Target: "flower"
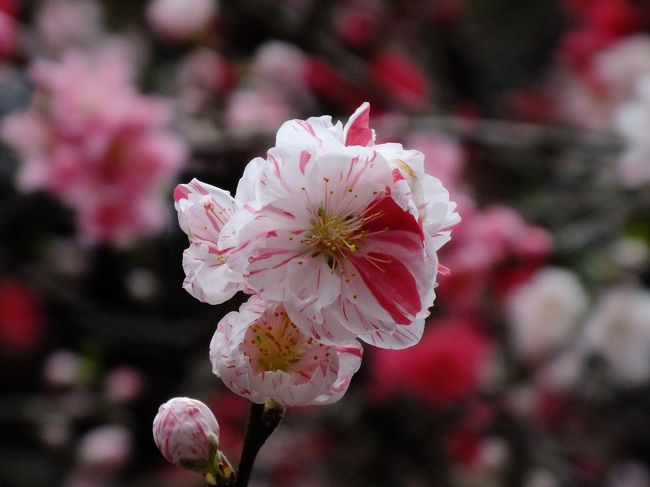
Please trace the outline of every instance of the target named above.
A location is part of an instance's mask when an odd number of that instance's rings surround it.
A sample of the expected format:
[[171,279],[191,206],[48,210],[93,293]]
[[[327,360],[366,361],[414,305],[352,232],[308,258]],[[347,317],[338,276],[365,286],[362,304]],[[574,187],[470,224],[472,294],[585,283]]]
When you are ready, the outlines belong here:
[[255,295],[236,312],[229,313],[220,321],[210,346],[210,356],[214,372],[233,392],[256,403],[263,403],[268,397],[285,406],[330,404],[339,400],[347,389],[352,376],[360,367],[363,349],[355,339],[341,347],[325,345],[302,333],[289,317],[282,305],[268,303]]
[[4,5],[0,1],[0,59],[10,55],[14,52],[17,43],[19,30],[17,21],[14,17],[15,13],[11,3],[8,5]]
[[77,52],[68,54],[61,62],[36,61],[31,72],[36,86],[36,96],[27,111],[9,116],[2,128],[3,139],[22,157],[17,184],[22,191],[46,190],[77,211],[77,225],[82,238],[87,242],[127,243],[137,237],[155,234],[166,224],[166,213],[161,190],[168,184],[184,160],[186,148],[182,141],[164,128],[168,115],[168,106],[161,101],[139,95],[131,83],[131,65],[120,55],[106,55],[93,59],[86,55]]
[[183,253],[183,266],[186,276],[183,286],[191,295],[203,302],[211,304],[219,304],[231,298],[241,288],[241,276],[226,265],[228,251],[219,249],[217,242],[222,228],[234,212],[236,208],[235,200],[225,191],[194,179],[188,184],[178,185],[174,191],[175,207],[178,213],[180,227],[188,236],[191,245]]
[[399,393],[410,393],[435,406],[445,407],[465,396],[474,392],[480,385],[491,359],[493,346],[489,338],[471,320],[457,319],[450,319],[429,324],[420,344],[412,349],[400,351],[375,350],[371,358],[370,383],[370,392],[372,397],[381,400]]
[[23,354],[33,349],[43,338],[45,330],[45,318],[38,295],[26,284],[9,276],[0,276],[0,353],[12,353]]
[[508,302],[508,311],[511,336],[515,352],[520,358],[533,360],[551,352],[571,337],[579,323],[579,319],[587,309],[587,296],[580,282],[573,273],[559,268],[545,268],[537,273],[529,282],[515,290]]
[[631,386],[645,384],[650,378],[650,309],[650,291],[624,287],[611,290],[601,298],[592,316],[585,326],[583,347],[587,351],[597,354],[604,359],[610,377],[621,384]]
[[326,344],[342,344],[356,337],[375,345],[387,348],[404,348],[417,342],[421,336],[424,320],[434,300],[434,289],[438,265],[436,252],[449,238],[448,228],[460,221],[447,192],[437,179],[425,173],[422,153],[404,150],[399,144],[374,145],[374,133],[369,127],[369,104],[362,104],[344,127],[340,122],[333,126],[328,116],[285,122],[278,132],[275,147],[268,151],[267,159],[256,158],[249,163],[237,191],[238,209],[222,230],[218,241],[220,248],[229,249],[228,265],[243,276],[247,286],[266,300],[281,302],[293,322],[305,333]]
[[59,53],[70,47],[86,48],[96,44],[105,34],[103,30],[103,11],[101,3],[95,0],[48,0],[41,3],[34,19],[35,31],[40,47],[50,52]]
[[428,78],[417,62],[405,54],[395,51],[385,51],[374,57],[369,64],[369,75],[372,80],[387,96],[406,108],[417,111],[426,107],[430,100],[432,90]]
[[80,462],[87,467],[93,467],[104,472],[117,470],[127,462],[133,449],[131,432],[124,427],[116,425],[107,425],[95,428],[86,433],[79,442],[77,449],[77,455]]
[[218,9],[218,4],[216,0],[152,0],[147,7],[147,19],[156,32],[165,38],[177,41],[187,40],[202,33],[210,24],[216,16]]
[[176,397],[161,405],[153,423],[153,431],[154,441],[166,460],[178,466],[202,473],[213,472],[217,467],[216,463],[225,459],[218,451],[219,442],[219,426],[216,419],[210,409],[203,403],[194,399],[183,397]]

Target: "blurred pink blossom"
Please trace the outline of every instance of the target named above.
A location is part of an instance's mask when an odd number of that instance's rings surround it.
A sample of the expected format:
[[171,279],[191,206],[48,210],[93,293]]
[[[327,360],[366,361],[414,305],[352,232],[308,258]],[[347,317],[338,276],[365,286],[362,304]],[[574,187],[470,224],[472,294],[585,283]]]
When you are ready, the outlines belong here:
[[19,29],[18,23],[15,17],[17,13],[18,4],[18,0],[0,0],[0,59],[13,53],[17,44]]
[[197,36],[204,32],[214,20],[217,14],[219,5],[217,0],[150,0],[147,9],[147,18],[151,26],[158,34],[167,39],[175,41],[185,41]]
[[591,57],[597,52],[603,49],[618,39],[636,32],[641,29],[648,18],[648,13],[643,7],[627,0],[591,0],[587,2],[576,0],[566,0],[566,6],[576,24],[576,28],[564,37],[561,47],[561,55],[579,71],[588,75],[590,68]]
[[463,215],[463,219],[454,233],[454,240],[441,252],[441,261],[452,272],[441,280],[440,294],[444,296],[443,301],[449,301],[451,308],[458,311],[475,309],[479,304],[494,271],[510,257],[530,265],[540,265],[550,252],[552,245],[551,237],[546,231],[539,227],[527,224],[514,209],[495,205],[482,209],[467,208]]
[[144,387],[144,378],[142,373],[134,367],[128,366],[121,366],[109,371],[105,378],[103,387],[105,397],[111,402],[120,404],[130,402],[138,398],[142,392]]
[[103,13],[101,4],[95,0],[47,0],[41,4],[35,16],[34,23],[36,34],[42,48],[48,51],[59,53],[70,47],[85,48],[95,43],[104,36],[103,25]]
[[183,61],[178,72],[177,82],[181,91],[188,89],[199,89],[214,94],[223,92],[232,85],[234,74],[234,68],[231,62],[217,52],[207,48],[203,47],[194,50],[187,55]]
[[235,133],[273,133],[285,121],[296,117],[297,113],[291,105],[284,94],[280,91],[269,87],[265,88],[248,87],[238,89],[230,94],[226,102],[224,120],[227,127]]
[[69,388],[80,383],[82,379],[83,371],[83,358],[69,350],[58,350],[51,353],[46,359],[43,366],[43,373],[46,384],[53,387],[62,388]]
[[299,48],[295,45],[279,41],[268,41],[258,48],[253,58],[251,68],[253,75],[271,82],[278,86],[290,89],[302,88],[306,83],[305,78],[307,66],[307,55]]
[[22,191],[46,190],[77,211],[78,231],[83,240],[90,243],[101,241],[117,244],[127,243],[136,237],[152,235],[161,230],[166,222],[166,207],[163,192],[185,159],[186,148],[180,139],[164,128],[169,116],[167,105],[161,101],[137,94],[131,80],[131,66],[121,57],[108,55],[92,60],[79,53],[70,53],[59,63],[37,60],[32,69],[32,76],[37,88],[33,102],[27,111],[9,116],[2,128],[4,138],[22,158],[17,184]]
[[123,466],[128,460],[132,451],[132,439],[131,432],[124,427],[115,425],[108,425],[93,429],[86,433],[81,439],[77,447],[77,455],[80,463],[86,467],[95,468],[104,474],[108,470],[116,470]]

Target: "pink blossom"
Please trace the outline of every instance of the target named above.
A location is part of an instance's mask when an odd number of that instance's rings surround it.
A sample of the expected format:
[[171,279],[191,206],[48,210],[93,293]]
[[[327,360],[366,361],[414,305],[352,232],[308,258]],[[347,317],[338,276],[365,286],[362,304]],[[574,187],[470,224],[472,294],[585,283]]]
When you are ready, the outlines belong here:
[[44,190],[50,192],[76,211],[78,228],[83,239],[88,242],[124,243],[138,236],[151,235],[161,230],[166,221],[166,213],[161,191],[169,182],[185,158],[185,146],[179,139],[164,128],[168,115],[167,105],[160,101],[139,95],[131,84],[130,65],[121,57],[105,55],[93,61],[79,53],[71,53],[60,63],[38,61],[33,65],[32,76],[37,88],[36,95],[28,111],[10,116],[2,128],[4,139],[21,155],[22,163],[18,175],[18,188],[24,191]]
[[45,321],[39,298],[26,284],[10,277],[0,277],[0,352],[23,353],[33,349],[43,337]]
[[41,45],[48,51],[61,52],[70,47],[86,48],[96,42],[104,35],[102,26],[103,16],[102,7],[100,3],[94,0],[48,0],[41,5],[36,14],[34,21],[36,33]]
[[530,281],[513,292],[508,301],[508,312],[512,342],[516,355],[525,360],[536,360],[555,350],[572,337],[576,330],[581,317],[586,311],[588,302],[586,294],[580,282],[573,273],[559,268],[545,268],[534,275]]
[[305,74],[307,67],[307,55],[300,49],[294,45],[288,43],[277,41],[268,41],[260,46],[257,50],[254,57],[251,68],[254,75],[271,82],[279,86],[283,86],[287,88],[302,88],[305,83]]
[[270,398],[286,406],[328,404],[338,401],[346,391],[353,375],[361,367],[362,349],[356,339],[337,347],[325,345],[302,333],[287,314],[281,305],[267,303],[257,296],[253,297],[236,312],[229,313],[220,321],[210,346],[210,356],[215,374],[221,378],[225,385],[235,393],[256,403],[261,403]]
[[147,18],[153,29],[159,34],[165,38],[176,41],[184,41],[200,34],[207,29],[216,16],[218,9],[218,0],[151,0],[147,9]]
[[337,344],[357,337],[380,347],[403,348],[418,342],[429,307],[433,304],[437,265],[436,250],[449,239],[449,228],[459,220],[447,192],[437,179],[425,173],[422,153],[403,149],[399,144],[374,145],[374,133],[369,127],[369,105],[363,104],[344,127],[340,122],[333,126],[330,117],[288,121],[279,129],[275,147],[269,150],[266,160],[257,157],[249,164],[237,192],[240,208],[220,233],[219,246],[231,249],[228,264],[243,276],[247,285],[266,299],[281,302],[294,323],[304,332],[324,343]]
[[233,132],[242,133],[270,133],[285,120],[296,115],[295,111],[281,91],[271,88],[251,88],[241,88],[231,93],[226,102],[224,117],[226,126]]
[[229,193],[194,179],[189,184],[177,186],[174,192],[175,207],[178,212],[179,223],[182,229],[189,237],[190,245],[183,254],[183,266],[186,276],[183,286],[189,293],[201,301],[213,304],[219,304],[229,299],[239,290],[243,289],[241,275],[234,271],[227,265],[228,251],[218,248],[218,240],[221,230],[236,210],[236,203]]
[[399,104],[411,110],[422,110],[429,104],[432,90],[428,78],[413,59],[403,53],[387,51],[379,54],[370,61],[368,68],[370,78],[390,97]]
[[493,272],[509,258],[514,258],[527,263],[539,266],[550,251],[552,244],[549,234],[541,228],[526,223],[514,209],[496,205],[483,209],[468,208],[463,213],[464,219],[455,231],[453,241],[442,253],[443,263],[452,270],[450,275],[444,279],[442,290],[445,298],[456,310],[472,310],[478,306]]
[[621,287],[609,290],[600,300],[593,314],[586,324],[582,345],[583,350],[597,354],[604,359],[610,377],[621,384],[630,386],[646,384],[650,379],[650,310],[650,291],[638,288]]
[[19,26],[16,18],[18,6],[18,0],[0,0],[0,58],[11,55],[15,50],[17,45],[19,29]]
[[138,398],[143,391],[145,378],[139,370],[130,366],[122,366],[111,370],[107,375],[104,381],[103,388],[104,395],[109,401],[122,404],[130,402]]
[[339,37],[344,43],[354,48],[362,48],[371,44],[378,36],[381,29],[380,12],[366,6],[351,6],[345,8],[336,19],[336,30]]
[[221,93],[227,89],[232,83],[234,74],[232,64],[225,58],[215,51],[202,47],[191,52],[183,61],[178,73],[178,83],[181,90],[197,89],[211,93]]
[[409,393],[437,406],[448,406],[463,397],[474,392],[480,385],[491,358],[493,346],[490,341],[473,322],[462,320],[446,320],[429,324],[420,343],[409,350],[399,351],[375,350],[372,357],[370,375],[370,392],[376,399],[384,399],[398,393]]
[[128,460],[132,450],[132,436],[129,430],[121,426],[113,425],[108,425],[93,429],[86,433],[81,439],[78,446],[77,454],[80,462],[87,467],[92,467],[105,472],[118,469],[125,464]]
[[203,473],[209,471],[219,444],[219,426],[216,419],[210,409],[203,403],[194,399],[183,397],[176,397],[161,405],[158,412],[153,421],[153,436],[156,444],[166,460],[176,465]]

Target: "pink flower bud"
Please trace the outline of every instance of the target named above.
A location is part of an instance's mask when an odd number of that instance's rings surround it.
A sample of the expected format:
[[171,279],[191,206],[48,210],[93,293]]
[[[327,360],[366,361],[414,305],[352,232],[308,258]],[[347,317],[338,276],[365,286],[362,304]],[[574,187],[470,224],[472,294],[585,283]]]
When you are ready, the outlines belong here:
[[156,445],[167,460],[175,465],[202,473],[213,471],[215,457],[218,451],[219,426],[215,417],[208,407],[203,403],[192,398],[176,397],[161,405],[153,423],[153,434]]

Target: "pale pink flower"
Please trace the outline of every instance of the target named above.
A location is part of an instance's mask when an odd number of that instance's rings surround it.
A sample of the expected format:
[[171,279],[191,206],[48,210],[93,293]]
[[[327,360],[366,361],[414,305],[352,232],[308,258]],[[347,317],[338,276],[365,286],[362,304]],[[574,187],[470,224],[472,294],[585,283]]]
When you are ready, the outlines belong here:
[[587,309],[588,299],[585,291],[577,277],[571,272],[558,268],[545,268],[534,275],[530,281],[513,292],[509,299],[507,308],[510,325],[510,333],[515,353],[524,360],[535,360],[555,350],[574,335],[580,319]]
[[346,391],[353,375],[361,367],[362,349],[358,342],[353,340],[341,346],[325,345],[302,333],[287,314],[282,305],[267,303],[257,296],[253,296],[236,312],[229,313],[220,321],[210,346],[210,356],[215,374],[221,378],[225,385],[235,393],[256,403],[261,403],[270,398],[286,406],[329,404],[338,401]]
[[227,97],[225,108],[224,121],[227,128],[236,133],[272,133],[283,121],[296,116],[296,112],[289,102],[284,93],[271,87],[262,88],[252,87],[238,88]]
[[39,7],[34,19],[36,34],[41,46],[49,51],[60,52],[72,47],[85,48],[95,43],[104,36],[102,5],[95,0],[48,0]]
[[450,303],[455,310],[471,310],[479,305],[495,270],[509,259],[518,258],[523,262],[536,264],[549,253],[552,245],[550,235],[541,228],[529,224],[512,208],[496,205],[485,208],[475,208],[465,205],[463,209],[463,220],[454,231],[454,240],[441,252],[445,265],[451,269],[451,274],[445,278],[443,290],[445,301]]
[[307,67],[307,55],[300,49],[294,45],[289,43],[278,41],[268,41],[260,46],[256,52],[251,67],[252,74],[263,79],[283,87],[295,89],[303,87],[306,82],[305,75]]
[[282,302],[293,322],[304,332],[324,343],[335,344],[348,341],[355,337],[385,348],[404,348],[417,342],[422,335],[423,322],[434,299],[434,289],[438,265],[435,251],[450,238],[447,229],[459,220],[447,192],[438,180],[424,173],[422,153],[404,150],[399,144],[374,145],[374,133],[369,127],[369,104],[363,104],[344,126],[339,122],[334,126],[328,116],[285,122],[278,132],[275,147],[268,151],[267,160],[256,158],[249,164],[237,191],[239,209],[220,234],[219,246],[230,248],[229,265],[243,275],[247,285],[268,300]]
[[633,288],[615,288],[602,297],[592,316],[586,324],[582,346],[585,351],[595,353],[604,359],[610,377],[624,385],[641,385],[650,381],[650,291]]
[[202,402],[194,399],[183,397],[176,397],[161,405],[158,412],[153,421],[153,436],[156,444],[166,460],[178,466],[201,472],[209,471],[219,444],[219,425],[211,410]]
[[213,21],[218,11],[218,0],[151,0],[147,8],[147,19],[155,31],[160,35],[171,40],[187,40],[204,32]]
[[105,472],[111,470],[116,470],[125,464],[128,460],[133,448],[131,431],[121,426],[115,425],[106,425],[88,431],[81,439],[77,448],[77,455],[80,463],[87,467],[91,467],[99,469]]
[[116,55],[101,56],[93,60],[79,53],[70,53],[59,63],[39,61],[34,64],[31,74],[36,86],[36,96],[27,111],[8,117],[3,127],[3,138],[21,155],[22,163],[17,176],[19,189],[25,191],[44,190],[50,192],[76,211],[78,227],[83,239],[90,242],[124,243],[143,235],[151,235],[161,230],[166,222],[166,211],[161,191],[168,185],[185,158],[186,148],[180,139],[165,129],[169,108],[161,101],[142,96],[136,92],[131,79],[131,65],[123,58]]
[[143,393],[145,379],[142,373],[138,369],[128,366],[121,366],[110,371],[107,375],[104,381],[103,388],[104,395],[109,401],[120,404],[130,402],[138,398]]
[[14,18],[7,13],[0,10],[0,59],[11,54],[15,50],[18,36],[18,24]]
[[218,239],[222,228],[229,220],[236,208],[235,200],[227,192],[194,179],[188,184],[178,185],[174,191],[175,207],[178,213],[180,227],[188,236],[191,245],[183,253],[183,266],[186,276],[183,286],[190,294],[201,301],[211,304],[219,304],[231,298],[241,288],[242,276],[226,265],[228,251],[218,248]]

